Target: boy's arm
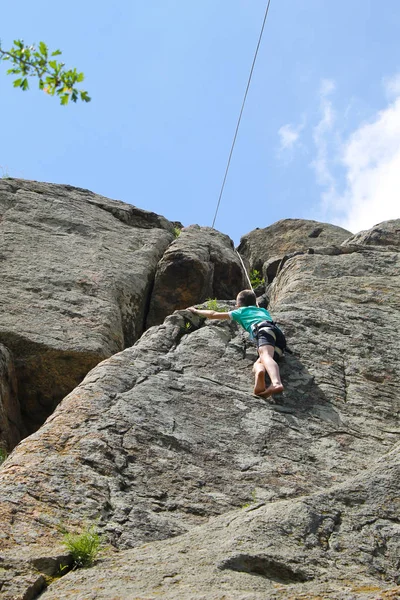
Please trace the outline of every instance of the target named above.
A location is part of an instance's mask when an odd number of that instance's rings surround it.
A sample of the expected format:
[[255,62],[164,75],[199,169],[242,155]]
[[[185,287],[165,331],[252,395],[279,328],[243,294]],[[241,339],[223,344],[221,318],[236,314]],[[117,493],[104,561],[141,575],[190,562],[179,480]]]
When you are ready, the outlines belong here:
[[210,319],[221,319],[226,320],[231,318],[229,313],[227,312],[219,312],[211,310],[206,310],[198,309],[192,306],[187,309],[191,311],[191,312],[202,317],[204,317]]

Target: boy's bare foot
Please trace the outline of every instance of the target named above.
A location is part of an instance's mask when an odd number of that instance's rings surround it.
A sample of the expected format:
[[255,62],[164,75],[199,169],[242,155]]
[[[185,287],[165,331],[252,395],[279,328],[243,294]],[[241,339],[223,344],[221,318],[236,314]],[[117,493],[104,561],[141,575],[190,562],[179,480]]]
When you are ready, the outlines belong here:
[[282,384],[270,384],[267,389],[263,392],[258,394],[259,396],[264,397],[269,397],[275,394],[283,393],[284,387]]
[[260,395],[266,391],[265,378],[265,370],[261,370],[256,373],[255,378],[254,394],[256,395]]

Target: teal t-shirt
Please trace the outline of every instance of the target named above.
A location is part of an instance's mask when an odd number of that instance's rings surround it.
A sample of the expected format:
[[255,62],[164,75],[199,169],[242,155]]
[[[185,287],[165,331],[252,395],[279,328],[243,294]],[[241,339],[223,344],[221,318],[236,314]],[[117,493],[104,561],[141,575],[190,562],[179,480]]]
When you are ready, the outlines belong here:
[[247,307],[241,307],[230,312],[229,314],[232,320],[233,320],[240,324],[250,335],[252,338],[252,333],[251,328],[253,324],[259,323],[266,320],[271,321],[273,320],[270,314],[266,309],[255,306],[249,306]]

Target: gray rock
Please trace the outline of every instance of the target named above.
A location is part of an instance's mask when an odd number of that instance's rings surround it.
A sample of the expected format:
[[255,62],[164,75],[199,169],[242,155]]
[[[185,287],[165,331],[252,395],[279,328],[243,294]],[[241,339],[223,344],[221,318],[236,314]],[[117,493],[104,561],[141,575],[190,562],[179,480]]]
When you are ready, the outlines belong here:
[[319,246],[339,245],[349,237],[352,233],[340,227],[311,220],[297,219],[283,219],[265,228],[254,230],[241,238],[238,251],[248,262],[250,270],[256,269],[261,273],[264,263],[270,261],[273,257],[278,258],[293,252],[305,250]]
[[354,244],[359,245],[367,245],[390,246],[398,249],[400,246],[400,219],[394,219],[396,220],[386,221],[376,225],[372,229],[360,232],[353,236],[343,242],[343,245],[350,245]]
[[24,428],[22,422],[17,390],[17,384],[14,366],[10,351],[0,343],[0,449],[7,452],[16,446],[16,445],[25,434]]
[[0,324],[0,341],[11,350],[14,356],[22,412],[28,432],[34,431],[54,409],[58,402],[77,385],[96,363],[135,342],[142,332],[157,263],[173,238],[173,226],[166,219],[124,203],[107,199],[88,191],[61,185],[7,179],[0,181],[0,277],[2,282]]
[[285,392],[271,401],[253,396],[251,367],[257,352],[233,322],[205,322],[188,311],[179,311],[145,332],[132,348],[128,348],[97,365],[61,403],[40,430],[20,443],[0,469],[0,557],[4,571],[2,588],[11,590],[10,573],[14,573],[12,594],[24,594],[27,587],[18,577],[31,577],[31,563],[14,564],[13,553],[20,547],[54,560],[59,554],[60,527],[75,531],[95,522],[113,547],[93,570],[71,573],[51,585],[42,598],[167,598],[199,599],[330,598],[334,600],[394,598],[399,589],[399,414],[400,341],[399,334],[399,253],[390,246],[364,244],[338,254],[324,251],[289,256],[270,286],[272,315],[283,327],[293,352],[280,363]]
[[147,321],[147,327],[162,323],[165,317],[177,309],[182,309],[192,305],[200,303],[209,298],[230,299],[235,297],[241,290],[249,287],[239,258],[229,237],[209,227],[190,226],[182,230],[180,235],[168,248],[158,266]]
[[21,546],[1,553],[0,562],[0,591],[2,600],[35,600],[46,586],[70,570],[72,565],[71,557],[63,546],[47,548],[42,546],[32,546],[25,547]]
[[176,539],[145,545],[100,561],[90,572],[73,572],[52,586],[42,596],[43,600],[90,598],[124,600],[136,598],[175,600],[219,600],[224,597],[233,600],[273,600],[330,598],[334,600],[397,599],[400,593],[400,574],[398,560],[400,553],[399,503],[400,481],[400,446],[398,445],[371,468],[348,482],[329,491],[295,500],[274,502],[228,513]]

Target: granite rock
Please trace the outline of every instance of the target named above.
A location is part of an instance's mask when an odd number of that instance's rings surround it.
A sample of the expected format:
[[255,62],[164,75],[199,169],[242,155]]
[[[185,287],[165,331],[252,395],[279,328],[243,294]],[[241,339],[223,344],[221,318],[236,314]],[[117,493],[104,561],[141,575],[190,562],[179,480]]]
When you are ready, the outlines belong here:
[[255,229],[241,238],[238,250],[248,263],[250,270],[256,269],[261,273],[265,263],[273,258],[277,260],[288,254],[298,251],[304,251],[319,246],[339,245],[351,236],[350,232],[340,227],[311,220],[299,219],[283,219],[265,228]]
[[386,221],[378,224],[369,230],[363,231],[351,237],[343,242],[343,245],[353,245],[351,244],[362,245],[391,246],[398,250],[400,243],[400,219],[395,219],[390,221]]
[[207,524],[173,540],[144,545],[102,560],[89,572],[72,572],[49,588],[42,596],[43,600],[90,598],[122,600],[137,598],[175,600],[220,600],[225,597],[231,600],[313,600],[329,598],[335,600],[396,600],[400,594],[399,558],[400,554],[399,496],[400,488],[400,446],[398,445],[371,467],[349,481],[328,491],[295,500],[258,504],[210,520]]
[[[345,246],[340,253],[322,249],[288,257],[271,285],[270,311],[285,331],[293,353],[280,363],[285,392],[271,401],[253,396],[251,367],[257,352],[233,321],[205,322],[188,311],[178,311],[144,333],[133,346],[103,361],[62,401],[40,430],[20,443],[0,469],[0,557],[5,572],[12,573],[16,548],[32,553],[59,556],[60,528],[78,531],[87,523],[96,523],[111,547],[94,570],[71,573],[49,586],[42,598],[167,598],[200,599],[329,598],[333,600],[395,598],[399,588],[399,438],[400,337],[399,332],[400,285],[398,245],[362,245]],[[0,577],[6,599],[25,592],[26,586]],[[21,562],[19,576],[31,577],[31,570]]]
[[16,446],[25,434],[21,416],[17,390],[17,383],[13,359],[11,353],[7,348],[0,344],[0,449],[7,452]]
[[182,309],[197,303],[201,303],[209,298],[230,299],[235,297],[241,290],[248,287],[246,277],[238,255],[235,251],[233,244],[229,237],[209,227],[190,226],[183,229],[177,239],[172,243],[164,254],[158,266],[147,319],[147,327],[159,324],[176,309]]
[[90,369],[103,359],[133,344],[142,333],[157,263],[173,238],[173,225],[164,218],[119,201],[114,201],[79,188],[20,180],[0,180],[0,276],[2,284],[0,303],[0,341],[13,353],[23,420],[28,432],[34,432],[52,412],[59,401],[79,383]]

